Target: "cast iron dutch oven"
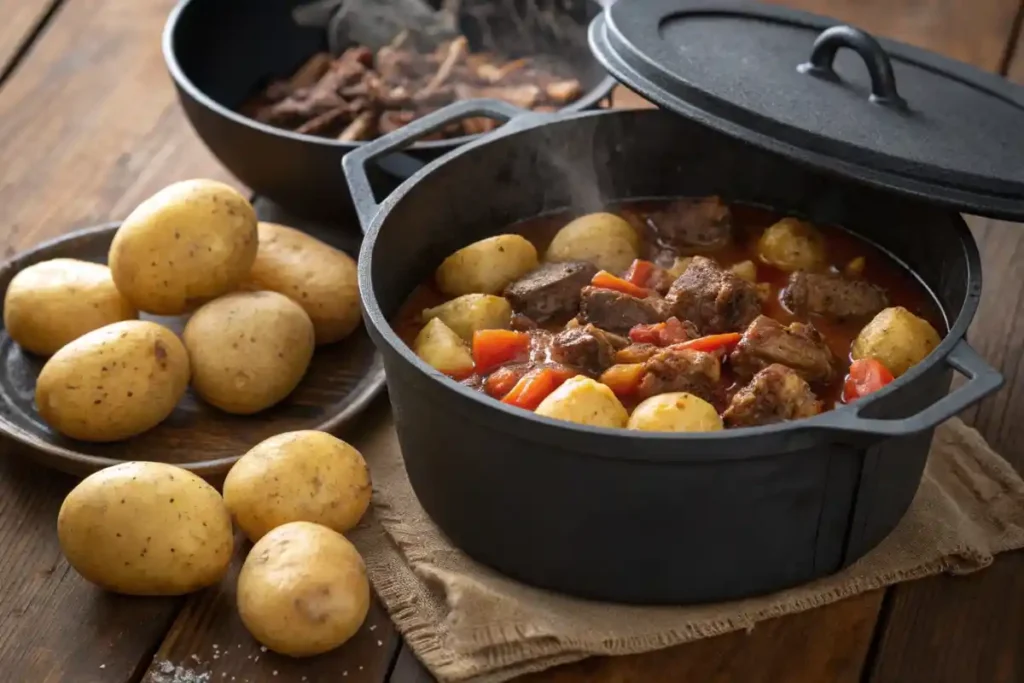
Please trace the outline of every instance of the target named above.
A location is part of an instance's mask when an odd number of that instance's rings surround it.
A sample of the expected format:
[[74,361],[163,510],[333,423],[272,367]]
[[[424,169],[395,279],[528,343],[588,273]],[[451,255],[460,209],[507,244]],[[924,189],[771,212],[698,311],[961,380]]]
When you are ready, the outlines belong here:
[[[182,105],[192,127],[218,160],[247,187],[298,215],[335,219],[350,217],[352,211],[345,183],[337,172],[342,156],[360,145],[280,129],[254,121],[234,111],[271,77],[286,78],[314,53],[328,48],[325,30],[300,26],[292,20],[291,10],[309,0],[181,0],[169,17],[163,33],[163,53]],[[576,69],[576,73],[587,92],[565,110],[570,111],[589,109],[608,97],[614,82],[585,47],[585,26],[600,7],[592,0],[571,0],[551,4],[553,8],[579,23],[580,41],[537,39],[546,51],[564,56]],[[410,156],[396,155],[380,160],[381,169],[373,168],[374,187],[391,189],[422,166],[422,161],[434,159],[473,138],[465,138],[417,143]],[[476,38],[475,23],[462,26],[473,46]]]
[[[1024,158],[1020,93],[973,69],[804,14],[746,3],[628,0],[629,14],[612,5],[591,27],[591,45],[615,76],[676,113],[661,110],[588,112],[556,117],[527,114],[492,100],[457,104],[346,156],[343,164],[366,235],[360,255],[359,281],[367,326],[384,359],[389,395],[408,474],[422,506],[453,542],[477,560],[530,584],[586,597],[636,603],[686,603],[734,599],[788,587],[835,572],[874,548],[900,521],[918,488],[935,426],[996,390],[1003,381],[964,341],[982,291],[978,249],[955,206],[995,215],[1024,217],[1024,172],[1013,160]],[[559,210],[593,211],[619,199],[712,195],[768,206],[819,222],[842,225],[888,252],[926,285],[946,317],[949,332],[929,358],[871,397],[807,420],[688,436],[573,426],[507,407],[442,376],[417,358],[388,324],[405,298],[451,251],[527,218]],[[510,123],[486,137],[433,161],[378,205],[369,192],[365,165],[449,120],[485,114]],[[980,119],[1017,122],[1014,131],[977,128]],[[954,371],[966,380],[949,393]],[[610,46],[610,34],[632,38]],[[640,39],[624,25],[643,26]]]

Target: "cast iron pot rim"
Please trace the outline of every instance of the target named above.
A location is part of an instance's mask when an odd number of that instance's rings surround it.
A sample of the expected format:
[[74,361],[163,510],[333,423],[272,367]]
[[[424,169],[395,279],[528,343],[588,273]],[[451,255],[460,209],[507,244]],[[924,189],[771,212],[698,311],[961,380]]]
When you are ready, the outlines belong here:
[[[925,360],[882,389],[853,404],[840,406],[814,417],[762,426],[733,428],[712,432],[682,434],[651,432],[580,425],[541,416],[503,404],[448,377],[425,363],[398,336],[380,308],[374,290],[372,272],[372,255],[382,228],[390,212],[419,182],[459,156],[474,153],[476,149],[504,138],[529,132],[549,124],[570,124],[576,120],[596,116],[650,115],[654,110],[596,110],[563,115],[529,113],[514,119],[500,128],[427,164],[404,182],[379,204],[370,224],[364,227],[365,234],[359,256],[358,275],[359,292],[371,336],[424,376],[435,381],[438,387],[491,411],[502,423],[494,428],[532,435],[536,440],[562,444],[578,450],[580,436],[605,446],[588,450],[588,454],[622,460],[650,460],[652,454],[629,448],[639,443],[687,446],[672,453],[671,460],[694,462],[723,459],[723,454],[705,451],[717,444],[776,437],[772,443],[779,444],[779,436],[842,430],[837,425],[837,416],[858,414],[876,401],[918,380],[937,364],[942,363],[958,344],[962,343],[979,304],[981,284],[980,254],[972,234],[959,214],[950,212],[966,260],[968,287],[964,303],[944,338]],[[791,448],[746,449],[734,459],[747,459],[777,455],[781,450],[793,450],[806,444],[793,442]]]
[[[344,142],[334,139],[294,132],[262,123],[225,107],[208,96],[188,78],[179,64],[174,47],[174,39],[180,18],[190,6],[203,0],[181,0],[170,13],[164,27],[162,38],[162,50],[167,68],[174,82],[193,99],[207,109],[226,119],[255,131],[281,139],[348,151],[360,147],[364,142]],[[609,96],[618,82],[611,76],[606,74],[604,78],[577,100],[559,109],[557,113],[574,113],[594,108],[599,102]],[[412,150],[448,151],[477,140],[483,134],[476,134],[441,140],[420,142],[411,146]],[[601,7],[600,0],[587,0]]]

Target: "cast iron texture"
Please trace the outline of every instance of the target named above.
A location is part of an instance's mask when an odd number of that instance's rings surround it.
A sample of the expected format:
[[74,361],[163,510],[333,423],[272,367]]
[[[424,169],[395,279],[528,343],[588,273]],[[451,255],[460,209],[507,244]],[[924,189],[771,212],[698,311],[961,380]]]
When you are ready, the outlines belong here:
[[766,149],[892,190],[964,211],[1017,220],[1024,218],[1024,140],[1024,88],[968,65],[894,41],[878,40],[852,27],[835,26],[835,20],[746,0],[633,0],[613,4],[590,25],[592,51],[622,83],[669,110]]
[[[46,359],[25,352],[0,328],[0,431],[28,447],[19,452],[47,466],[81,476],[124,461],[141,459],[172,463],[210,479],[220,478],[242,454],[261,441],[282,432],[309,429],[332,431],[344,430],[384,387],[382,361],[362,326],[342,342],[318,347],[306,376],[290,396],[277,405],[252,416],[230,415],[208,405],[189,391],[168,418],[157,427],[125,441],[103,444],[82,442],[67,438],[50,429],[39,416],[34,404],[35,384]],[[5,291],[13,276],[30,265],[55,258],[72,258],[105,264],[117,223],[76,231],[23,252],[0,267],[0,291]],[[359,242],[336,230],[308,230],[312,235],[336,248],[355,253]],[[186,321],[186,317],[156,317],[145,314],[141,317],[165,325],[180,335]]]
[[[658,110],[591,112],[549,120],[530,114],[424,168],[378,206],[366,195],[363,163],[448,118],[483,113],[506,119],[516,112],[496,102],[479,101],[455,105],[348,156],[343,163],[367,232],[360,255],[360,289],[370,335],[384,356],[389,393],[409,478],[425,510],[454,543],[476,559],[527,583],[591,598],[638,603],[688,603],[734,599],[784,588],[835,572],[870,550],[895,527],[916,493],[935,425],[998,388],[1003,380],[962,341],[980,295],[979,257],[973,238],[957,214],[822,174]],[[709,195],[770,206],[820,222],[840,224],[884,248],[921,278],[952,325],[932,356],[868,400],[800,422],[698,435],[651,434],[576,426],[508,407],[444,377],[417,359],[388,324],[409,292],[455,249],[499,231],[518,220],[568,208],[591,212],[619,199]],[[970,379],[947,396],[954,367]]]
[[[195,131],[220,162],[250,189],[298,215],[350,223],[352,211],[347,188],[338,171],[342,156],[360,145],[296,133],[261,124],[234,111],[272,77],[286,78],[314,53],[327,48],[324,30],[298,27],[291,19],[290,10],[306,0],[183,0],[170,14],[163,35],[163,53],[182,105]],[[600,7],[589,0],[571,0],[565,7],[579,24],[580,39],[575,46],[561,48],[574,65],[587,93],[565,109],[570,112],[594,107],[610,94],[614,82],[588,51],[585,40],[586,24]],[[393,155],[373,169],[373,186],[385,194],[428,161],[472,139],[468,137],[416,144],[410,155]],[[562,43],[551,42],[552,50]]]

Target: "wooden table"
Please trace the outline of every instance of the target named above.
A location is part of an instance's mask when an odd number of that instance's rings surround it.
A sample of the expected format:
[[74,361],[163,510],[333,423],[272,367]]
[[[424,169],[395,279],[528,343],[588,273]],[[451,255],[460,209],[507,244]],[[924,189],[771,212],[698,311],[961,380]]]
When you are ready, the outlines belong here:
[[[73,228],[123,217],[142,199],[171,181],[201,176],[230,180],[189,130],[164,70],[159,48],[160,29],[173,0],[0,0],[0,207],[3,229],[0,247],[7,255]],[[377,603],[360,635],[332,654],[306,661],[290,661],[261,650],[241,627],[233,609],[232,583],[182,599],[131,599],[102,593],[82,580],[61,557],[54,531],[57,509],[75,480],[25,462],[17,446],[4,442],[0,468],[0,681],[15,683],[124,683],[283,682],[406,683],[431,680],[407,650]],[[1024,681],[1024,552],[1001,556],[991,568],[967,578],[935,577],[863,595],[817,610],[764,623],[749,633],[736,633],[641,656],[590,660],[529,677],[532,682],[686,681],[727,683],[788,682],[955,683]],[[1021,0],[786,0],[791,4],[847,20],[871,31],[930,48],[1024,82]],[[995,221],[971,219],[985,259],[985,299],[969,337],[976,348],[1007,375],[1006,388],[966,416],[1017,468],[1024,468],[1024,229]],[[387,419],[387,404],[379,400],[356,432],[344,436],[356,442]]]

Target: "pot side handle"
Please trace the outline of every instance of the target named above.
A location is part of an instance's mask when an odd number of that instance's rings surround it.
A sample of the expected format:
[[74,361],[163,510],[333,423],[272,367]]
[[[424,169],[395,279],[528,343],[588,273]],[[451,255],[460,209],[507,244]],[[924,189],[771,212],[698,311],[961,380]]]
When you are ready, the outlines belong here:
[[849,434],[894,437],[915,434],[934,427],[999,389],[1004,383],[1004,377],[993,368],[962,339],[953,349],[945,360],[948,365],[967,378],[966,382],[917,414],[903,419],[892,419],[862,418],[856,402],[844,410],[834,410],[827,414],[832,418],[826,429]]
[[343,157],[342,166],[362,230],[366,231],[380,206],[376,200],[367,173],[367,163],[385,155],[406,148],[421,138],[454,122],[471,117],[487,117],[504,123],[514,118],[534,113],[499,100],[485,99],[476,99],[457,102],[416,120],[389,134],[364,144]]

